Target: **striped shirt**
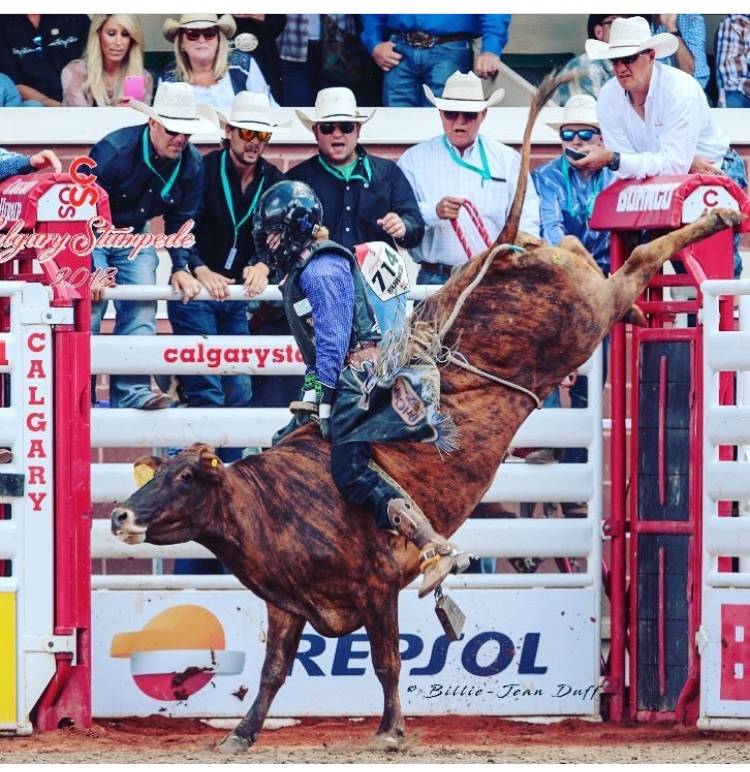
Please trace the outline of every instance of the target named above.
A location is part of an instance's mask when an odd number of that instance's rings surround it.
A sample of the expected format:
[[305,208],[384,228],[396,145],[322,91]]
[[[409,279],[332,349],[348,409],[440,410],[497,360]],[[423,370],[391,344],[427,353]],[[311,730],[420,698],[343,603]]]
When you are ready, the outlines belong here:
[[26,174],[36,171],[30,163],[30,157],[26,156],[0,148],[0,181],[15,175]]
[[716,48],[717,80],[720,88],[726,91],[741,91],[750,79],[750,14],[729,14],[724,17],[718,26]]
[[[704,16],[700,14],[677,14],[677,27],[686,46],[694,59],[694,69],[693,76],[704,89],[708,82],[710,74],[706,53],[706,29]],[[671,55],[658,60],[663,63],[678,68],[676,55]],[[654,34],[667,32],[666,27],[661,23],[657,27],[652,27]]]

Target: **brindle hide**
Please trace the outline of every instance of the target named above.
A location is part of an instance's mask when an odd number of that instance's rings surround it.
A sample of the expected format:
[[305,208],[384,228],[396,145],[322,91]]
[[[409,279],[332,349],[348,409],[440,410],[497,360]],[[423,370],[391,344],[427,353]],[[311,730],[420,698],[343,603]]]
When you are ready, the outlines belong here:
[[[343,501],[329,474],[330,448],[312,425],[299,430],[278,446],[225,467],[207,446],[197,445],[159,466],[155,478],[112,512],[112,530],[125,541],[170,544],[193,540],[207,547],[251,590],[267,602],[269,619],[267,643],[259,693],[247,715],[221,747],[228,752],[246,749],[257,737],[273,698],[284,681],[306,620],[324,636],[340,636],[364,626],[369,636],[374,668],[384,691],[384,710],[378,733],[379,744],[396,748],[405,726],[399,700],[398,592],[418,575],[418,551],[402,538],[376,529],[371,514]],[[572,370],[587,360],[615,322],[624,316],[662,263],[682,247],[742,221],[738,213],[716,210],[679,230],[635,249],[622,269],[606,280],[584,251],[550,247],[511,228],[511,241],[524,244],[529,251],[520,254],[500,245],[478,256],[421,307],[419,317],[446,319],[461,292],[489,259],[487,273],[467,299],[444,340],[477,367],[527,387],[543,398]],[[385,444],[374,447],[375,460],[409,492],[440,532],[450,537],[474,509],[487,490],[515,432],[534,407],[531,398],[449,364],[442,368],[442,407],[454,420],[460,431],[460,450],[443,458],[432,444]],[[524,193],[530,135],[527,131],[518,196]],[[530,125],[541,107],[541,97],[530,109]]]

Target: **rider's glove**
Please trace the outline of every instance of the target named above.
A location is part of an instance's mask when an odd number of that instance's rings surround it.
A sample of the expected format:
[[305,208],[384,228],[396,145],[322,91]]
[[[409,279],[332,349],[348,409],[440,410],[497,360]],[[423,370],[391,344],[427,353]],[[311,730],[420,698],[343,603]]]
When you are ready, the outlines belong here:
[[331,434],[331,424],[330,419],[333,401],[335,393],[335,388],[324,384],[320,384],[322,389],[321,398],[318,407],[318,420],[322,437],[326,440],[330,440]]

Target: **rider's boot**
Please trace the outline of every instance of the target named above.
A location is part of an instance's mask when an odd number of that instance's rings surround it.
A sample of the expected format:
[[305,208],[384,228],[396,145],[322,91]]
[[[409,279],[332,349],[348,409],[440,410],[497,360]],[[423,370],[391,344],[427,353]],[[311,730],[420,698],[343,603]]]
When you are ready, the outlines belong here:
[[436,532],[422,511],[402,498],[393,498],[388,502],[387,515],[390,523],[397,533],[405,537],[417,546],[421,554],[420,570],[423,574],[423,581],[419,591],[419,598],[423,597],[439,586],[449,573],[460,573],[469,567],[469,556]]

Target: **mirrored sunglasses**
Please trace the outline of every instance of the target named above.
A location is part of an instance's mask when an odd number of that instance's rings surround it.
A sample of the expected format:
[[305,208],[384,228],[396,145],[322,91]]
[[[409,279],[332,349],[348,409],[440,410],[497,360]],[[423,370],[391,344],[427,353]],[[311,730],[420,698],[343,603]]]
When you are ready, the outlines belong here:
[[215,26],[203,29],[195,29],[189,28],[183,30],[183,33],[186,38],[191,41],[197,41],[201,37],[207,40],[211,40],[217,37],[218,33],[218,29]]
[[242,128],[237,128],[237,133],[241,140],[247,142],[257,138],[261,142],[268,142],[273,134],[269,131],[260,131],[252,129]]
[[442,111],[443,116],[449,121],[453,121],[457,120],[459,116],[462,116],[465,122],[472,122],[477,119],[478,113],[474,112],[452,111]]
[[611,58],[610,62],[611,60],[613,66],[619,63],[629,66],[636,62],[636,60],[647,51],[642,51],[628,56]]
[[336,122],[334,123],[318,123],[317,125],[321,133],[325,135],[332,135],[337,127],[342,134],[348,135],[355,131],[356,122]]
[[582,141],[586,142],[590,141],[594,135],[602,134],[598,129],[593,128],[589,129],[580,129],[576,130],[570,129],[566,129],[560,130],[559,135],[561,139],[566,142],[572,142],[577,135]]

